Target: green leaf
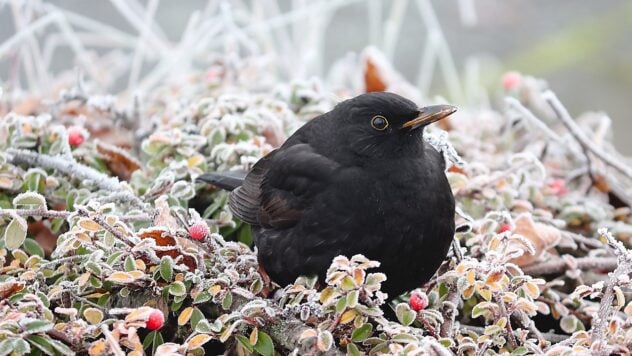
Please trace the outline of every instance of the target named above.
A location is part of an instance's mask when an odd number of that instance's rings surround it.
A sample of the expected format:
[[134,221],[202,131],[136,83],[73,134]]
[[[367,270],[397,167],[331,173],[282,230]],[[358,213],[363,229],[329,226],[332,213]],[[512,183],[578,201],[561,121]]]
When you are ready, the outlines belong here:
[[[8,338],[0,341],[0,356],[5,356],[10,354],[13,352],[18,355],[23,354],[30,352],[30,346],[23,340],[19,338]],[[18,343],[22,343],[19,346]]]
[[49,331],[53,328],[53,324],[46,320],[42,320],[27,318],[20,321],[20,326],[25,329],[25,331],[32,334]]
[[335,309],[338,314],[342,312],[346,307],[346,298],[342,297],[344,298],[340,298],[336,304],[336,308]]
[[25,354],[27,354],[31,352],[31,348],[28,342],[22,339],[16,339],[14,343],[13,344],[13,352],[18,355]]
[[354,342],[361,342],[365,340],[370,336],[372,335],[373,329],[373,325],[369,323],[366,323],[354,330],[351,336],[351,340]]
[[571,334],[576,331],[578,330],[578,324],[582,324],[581,323],[577,317],[573,315],[568,315],[561,318],[560,325],[561,329],[566,333]]
[[[108,265],[113,266],[123,254],[123,251],[118,251],[113,253],[107,258],[106,262]],[[106,233],[107,235],[107,232]]]
[[22,193],[16,196],[13,200],[13,205],[17,208],[26,206],[30,208],[46,208],[46,199],[42,195],[38,193],[33,191]]
[[527,355],[528,353],[528,352],[527,348],[523,346],[520,346],[515,349],[514,350],[511,354],[512,355],[518,356]]
[[193,304],[197,304],[204,303],[210,300],[211,296],[209,292],[207,290],[203,290],[196,296],[193,302]]
[[14,217],[8,225],[5,231],[4,237],[5,243],[5,247],[9,250],[13,250],[19,248],[24,242],[26,238],[27,230],[27,225],[26,220],[21,217]]
[[134,259],[131,254],[128,256],[127,256],[124,263],[124,267],[125,271],[129,272],[137,270],[136,269],[136,264]]
[[163,279],[168,282],[172,281],[173,273],[173,259],[169,256],[163,256],[160,263],[160,274]]
[[152,331],[144,338],[143,343],[143,350],[147,350],[150,346],[152,350],[151,354],[155,354],[155,352],[156,348],[164,343],[164,341],[162,336],[160,332],[156,331]]
[[232,304],[233,299],[232,294],[229,290],[222,301],[222,307],[224,310],[228,310]]
[[197,307],[195,308],[194,308],[190,319],[191,325],[193,329],[196,329],[198,323],[203,320],[206,320],[206,318],[202,312]]
[[274,345],[272,340],[270,336],[263,331],[259,331],[257,343],[254,345],[254,349],[259,353],[264,356],[274,356]]
[[75,353],[68,346],[61,342],[53,339],[50,339],[50,343],[56,351],[63,355],[75,355]]
[[359,350],[356,344],[351,343],[347,345],[347,355],[350,356],[361,356],[362,354]]
[[38,256],[42,258],[45,256],[44,251],[42,248],[35,240],[29,238],[24,241],[24,249],[29,255],[34,256]]
[[250,346],[249,340],[248,338],[242,335],[236,335],[236,338],[240,345],[247,349],[251,354],[255,348],[251,345]]
[[186,294],[186,288],[184,284],[180,281],[174,281],[169,287],[169,292],[171,295],[178,296],[182,296]]
[[398,319],[399,322],[405,326],[407,326],[411,325],[414,321],[416,317],[416,313],[410,309],[409,305],[405,303],[399,303],[396,307],[396,315]]
[[[203,320],[199,320],[196,324],[196,327],[193,329],[198,333],[203,334],[207,334],[211,332],[212,330],[211,324],[205,319],[201,319]],[[221,331],[221,328],[218,329]]]
[[44,353],[48,355],[55,355],[55,349],[51,343],[52,340],[48,336],[30,335],[25,339],[32,345],[36,347]]

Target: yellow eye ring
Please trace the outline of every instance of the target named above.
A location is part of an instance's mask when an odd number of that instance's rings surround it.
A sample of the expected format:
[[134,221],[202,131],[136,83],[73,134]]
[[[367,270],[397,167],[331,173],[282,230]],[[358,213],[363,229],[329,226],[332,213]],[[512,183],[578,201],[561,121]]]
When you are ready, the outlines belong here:
[[371,120],[371,125],[374,129],[379,131],[383,131],[387,129],[389,125],[388,121],[384,116],[380,115],[375,115]]

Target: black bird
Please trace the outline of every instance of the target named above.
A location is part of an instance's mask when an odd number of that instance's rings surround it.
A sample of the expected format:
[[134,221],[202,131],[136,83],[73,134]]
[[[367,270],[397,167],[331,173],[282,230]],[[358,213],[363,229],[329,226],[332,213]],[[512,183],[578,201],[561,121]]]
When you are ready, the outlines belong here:
[[457,109],[447,104],[420,108],[411,101],[393,93],[380,92],[364,94],[340,103],[331,111],[313,119],[298,130],[280,147],[258,161],[244,179],[234,172],[204,174],[198,179],[232,191],[229,200],[230,209],[240,219],[251,224],[260,264],[273,280],[281,285],[292,284],[299,275],[318,275],[321,282],[334,256],[360,254],[381,262],[380,269],[388,278],[381,289],[393,298],[428,281],[446,256],[454,234],[454,199],[444,171],[445,163],[441,154],[423,140],[423,127],[453,113]]

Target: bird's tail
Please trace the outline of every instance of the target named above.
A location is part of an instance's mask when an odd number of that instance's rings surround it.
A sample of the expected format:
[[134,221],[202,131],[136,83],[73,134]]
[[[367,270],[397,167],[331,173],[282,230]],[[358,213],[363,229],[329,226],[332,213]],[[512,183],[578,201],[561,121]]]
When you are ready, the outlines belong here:
[[231,191],[240,186],[241,186],[248,172],[242,171],[226,171],[224,172],[219,172],[207,173],[197,177],[197,180],[212,184],[220,188]]

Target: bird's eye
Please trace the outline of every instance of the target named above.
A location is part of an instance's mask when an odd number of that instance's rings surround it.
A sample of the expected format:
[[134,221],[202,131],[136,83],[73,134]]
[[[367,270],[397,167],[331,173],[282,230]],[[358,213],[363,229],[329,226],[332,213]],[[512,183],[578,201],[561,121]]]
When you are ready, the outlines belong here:
[[387,120],[384,116],[379,115],[375,115],[371,120],[371,126],[375,129],[379,131],[383,131],[387,128],[389,124]]

